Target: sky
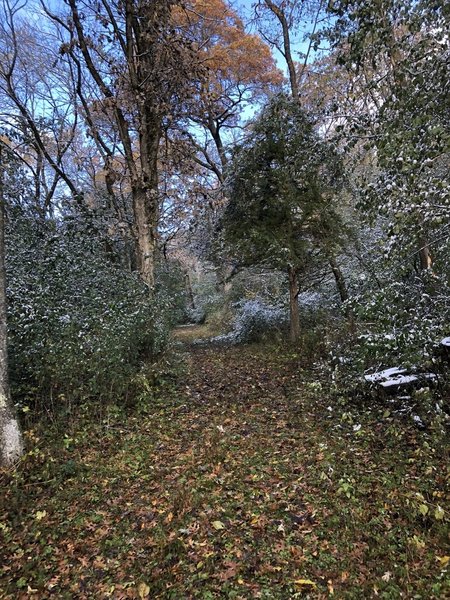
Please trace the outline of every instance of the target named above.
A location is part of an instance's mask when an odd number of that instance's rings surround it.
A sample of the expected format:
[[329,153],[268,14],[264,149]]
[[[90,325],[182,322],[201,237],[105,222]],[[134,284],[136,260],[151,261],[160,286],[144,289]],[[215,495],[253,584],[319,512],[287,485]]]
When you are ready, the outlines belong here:
[[[302,55],[308,52],[309,40],[304,40],[304,36],[313,30],[312,22],[307,22],[301,23],[301,30],[291,30],[291,43],[292,53],[295,60],[303,61]],[[243,16],[246,22],[252,18],[253,14],[253,10],[252,6],[255,4],[255,0],[230,0],[231,6],[235,8],[239,14]],[[279,68],[287,75],[287,68],[286,63],[281,53],[274,49],[273,54]],[[281,28],[279,28],[278,23],[275,16],[273,16],[274,30],[279,31],[281,37]],[[314,59],[315,52],[311,49],[309,56],[308,63]]]

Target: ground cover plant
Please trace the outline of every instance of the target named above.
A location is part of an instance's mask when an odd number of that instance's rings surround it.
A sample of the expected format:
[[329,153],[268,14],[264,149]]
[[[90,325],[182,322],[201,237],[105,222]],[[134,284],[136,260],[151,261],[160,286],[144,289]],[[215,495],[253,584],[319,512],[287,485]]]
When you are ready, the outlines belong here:
[[[1,477],[1,597],[6,598],[274,598],[444,598],[450,594],[448,538],[448,454],[443,443],[430,432],[419,432],[411,420],[400,421],[381,404],[373,403],[364,410],[344,400],[331,397],[327,382],[312,376],[300,353],[289,347],[252,345],[228,348],[192,348],[187,355],[187,373],[177,384],[164,385],[158,397],[126,414],[122,408],[113,406],[99,415],[81,411],[66,430],[36,427],[26,433],[27,453],[17,472]],[[200,326],[179,330],[185,343],[206,333]]]

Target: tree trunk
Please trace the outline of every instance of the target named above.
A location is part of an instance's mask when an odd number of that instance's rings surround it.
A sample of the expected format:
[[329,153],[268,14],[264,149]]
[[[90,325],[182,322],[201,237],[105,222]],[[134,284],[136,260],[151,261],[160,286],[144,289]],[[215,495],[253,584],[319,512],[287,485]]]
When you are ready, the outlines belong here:
[[157,193],[153,190],[147,190],[139,187],[133,191],[133,207],[135,227],[136,254],[138,269],[142,279],[148,287],[151,294],[153,293],[155,284],[154,273],[154,268],[156,248],[157,244],[156,239],[156,235],[158,216],[158,208]]
[[[10,397],[8,375],[7,338],[6,311],[5,255],[4,246],[4,211],[3,180],[2,171],[0,171],[0,467],[11,467],[19,459],[23,452],[23,444],[22,437],[13,405]],[[2,169],[1,150],[0,144],[0,170]]]
[[225,296],[231,291],[232,287],[232,280],[235,275],[239,272],[239,269],[234,265],[227,264],[224,260],[222,263],[217,269],[217,281],[216,288],[219,293]]
[[227,158],[225,153],[225,149],[223,143],[220,132],[220,128],[218,124],[210,114],[208,117],[208,128],[214,141],[220,159],[221,167],[221,178],[223,178],[223,173],[227,165]]
[[[339,294],[342,303],[345,303],[349,298],[348,291],[344,276],[333,254],[328,259],[331,269],[335,278],[336,284]],[[350,331],[355,334],[356,328],[355,316],[353,311],[350,306],[346,306],[345,310],[345,314],[348,320]]]
[[336,284],[339,294],[340,298],[343,303],[349,299],[349,296],[344,276],[335,258],[332,254],[328,259],[331,269],[335,278]]
[[420,270],[432,270],[432,258],[429,246],[425,239],[421,239],[420,242],[419,256],[420,264]]
[[188,270],[187,272],[186,270],[184,278],[185,284],[186,295],[190,309],[195,310],[196,307],[190,278]]
[[298,301],[299,288],[297,271],[295,267],[289,267],[288,271],[289,279],[290,310],[290,340],[293,342],[297,342],[300,336],[300,323]]

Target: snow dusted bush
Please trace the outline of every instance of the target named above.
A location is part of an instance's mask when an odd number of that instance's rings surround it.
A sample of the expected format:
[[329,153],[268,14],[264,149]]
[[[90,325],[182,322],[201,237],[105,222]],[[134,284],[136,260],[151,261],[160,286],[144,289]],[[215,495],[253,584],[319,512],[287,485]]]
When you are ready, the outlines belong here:
[[193,324],[203,324],[205,320],[206,316],[205,312],[201,307],[194,308],[185,308],[185,322]]
[[19,214],[11,222],[7,236],[8,302],[8,316],[12,389],[16,399],[28,402],[35,397],[69,398],[75,400],[89,397],[104,398],[127,391],[130,380],[139,368],[143,359],[159,352],[164,346],[167,335],[170,299],[161,294],[157,301],[150,303],[147,289],[135,274],[126,271],[107,256],[102,240],[92,232],[88,234],[73,223],[40,222]]
[[248,343],[260,341],[265,334],[274,333],[278,332],[286,327],[288,323],[288,318],[287,311],[282,308],[268,305],[256,298],[251,300],[244,300],[234,305],[237,313],[234,323],[233,328],[229,333],[212,338],[207,342],[223,345],[233,345],[243,343]]
[[355,314],[359,319],[358,333],[353,337],[342,338],[341,342],[334,347],[332,352],[335,383],[341,388],[356,388],[359,384],[365,371],[371,372],[390,367],[414,368],[433,371],[437,368],[437,348],[440,340],[448,334],[448,323],[450,323],[450,288],[445,278],[439,278],[434,274],[426,272],[420,275],[414,274],[406,278],[388,281],[383,288],[376,290],[372,288],[363,291],[352,299],[351,305]]
[[389,360],[400,360],[409,364],[426,363],[432,361],[436,344],[444,335],[450,321],[450,291],[446,282],[427,272],[420,276],[413,276],[407,285],[404,281],[392,281],[382,290],[368,298],[359,308],[362,317],[373,324],[370,331],[359,341],[368,351],[371,361],[380,363]]

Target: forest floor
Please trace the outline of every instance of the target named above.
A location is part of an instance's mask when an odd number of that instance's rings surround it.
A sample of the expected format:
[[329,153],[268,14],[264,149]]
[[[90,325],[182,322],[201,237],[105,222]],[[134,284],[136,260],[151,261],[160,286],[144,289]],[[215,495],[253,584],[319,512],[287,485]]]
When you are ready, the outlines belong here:
[[184,328],[177,333],[186,345],[186,371],[176,382],[163,386],[158,397],[131,410],[113,406],[94,415],[81,409],[63,434],[59,423],[27,432],[28,453],[15,475],[4,475],[0,483],[0,598],[51,598],[250,599],[332,598],[433,599],[450,598],[448,510],[448,453],[431,435],[417,430],[412,422],[395,420],[381,403],[364,407],[332,399],[327,381],[320,382],[298,352],[288,347],[247,346],[226,349],[189,347],[189,341],[201,333],[202,328]]

